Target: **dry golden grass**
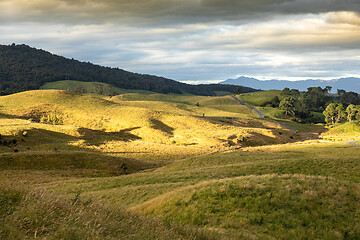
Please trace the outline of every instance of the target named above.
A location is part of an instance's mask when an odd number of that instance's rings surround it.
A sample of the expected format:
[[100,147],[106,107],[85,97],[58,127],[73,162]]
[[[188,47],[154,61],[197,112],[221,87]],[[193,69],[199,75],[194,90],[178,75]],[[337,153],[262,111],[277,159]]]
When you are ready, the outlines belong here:
[[[40,150],[56,148],[66,150],[84,149],[109,153],[119,156],[149,160],[171,161],[175,159],[225,150],[230,147],[237,147],[281,143],[295,140],[300,138],[273,121],[263,119],[253,118],[243,106],[237,105],[231,97],[207,97],[152,94],[148,95],[126,94],[137,98],[144,97],[143,101],[137,101],[124,100],[120,97],[111,98],[94,95],[84,95],[58,90],[37,90],[0,97],[1,110],[2,114],[0,120],[1,129],[0,134],[20,136],[23,131],[27,131],[31,137],[27,138],[36,144],[33,148]],[[59,126],[37,123],[41,116],[54,113],[62,117],[64,125]],[[199,106],[192,105],[194,101],[199,102]],[[41,138],[49,139],[46,143]],[[34,119],[31,123],[26,119]]]

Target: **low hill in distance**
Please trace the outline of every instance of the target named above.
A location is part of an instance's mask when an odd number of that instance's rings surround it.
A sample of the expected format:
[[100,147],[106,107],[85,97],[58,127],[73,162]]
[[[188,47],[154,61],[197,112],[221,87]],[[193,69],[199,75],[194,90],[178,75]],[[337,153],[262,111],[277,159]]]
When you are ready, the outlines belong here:
[[[98,82],[86,82],[70,80],[62,80],[64,81],[48,82],[41,86],[40,89],[45,90],[64,90],[79,93],[85,93],[98,94],[106,96],[113,96],[122,94],[133,93],[137,93],[145,95],[152,94],[156,94],[156,92],[149,91],[136,89],[127,89],[115,87],[110,84]],[[230,92],[226,91],[212,91],[213,96],[225,96],[231,94]],[[180,95],[189,96],[192,94],[175,94],[171,93],[173,94],[168,95]],[[169,97],[165,97],[166,100]]]
[[70,80],[62,80],[64,81],[48,82],[40,87],[41,90],[64,90],[79,93],[85,93],[100,94],[106,96],[111,96],[128,93],[152,94],[156,93],[144,90],[129,89],[117,88],[110,84],[98,82],[86,82]]
[[257,89],[268,90],[281,90],[285,88],[296,89],[302,91],[306,91],[310,87],[320,87],[324,88],[327,86],[332,86],[332,92],[336,92],[337,89],[341,89],[347,91],[351,91],[355,92],[360,93],[360,78],[343,78],[331,80],[306,80],[298,81],[276,80],[269,80],[263,81],[253,78],[244,77],[240,77],[236,79],[229,79],[222,82],[219,84],[229,84],[245,86]]
[[[45,83],[70,79],[85,82],[98,82],[110,84],[115,87],[125,89],[129,89],[142,90],[160,93],[167,93],[203,95],[209,96],[216,95],[216,91],[226,92],[230,94],[235,92],[238,86],[232,85],[209,84],[195,85],[191,85],[156,76],[129,72],[116,68],[105,67],[75,60],[55,55],[48,52],[30,47],[26,45],[13,45],[8,46],[0,45],[0,91],[4,94],[14,93],[19,91],[39,89]],[[247,93],[254,90],[243,86],[242,91]]]

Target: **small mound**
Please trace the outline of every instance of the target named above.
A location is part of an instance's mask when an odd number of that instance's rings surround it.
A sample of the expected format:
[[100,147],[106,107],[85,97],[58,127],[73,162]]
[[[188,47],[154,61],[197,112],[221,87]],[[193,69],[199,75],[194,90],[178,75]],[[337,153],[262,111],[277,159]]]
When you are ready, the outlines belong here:
[[360,193],[359,188],[355,185],[341,182],[323,177],[318,177],[299,175],[264,175],[262,176],[251,176],[206,182],[174,191],[137,206],[135,210],[146,214],[159,216],[168,221],[174,221],[183,224],[191,224],[203,226],[210,228],[218,227],[228,232],[236,233],[236,237],[246,236],[250,233],[260,238],[274,237],[282,240],[290,236],[297,239],[332,239],[345,237],[356,238],[360,233],[359,203]]

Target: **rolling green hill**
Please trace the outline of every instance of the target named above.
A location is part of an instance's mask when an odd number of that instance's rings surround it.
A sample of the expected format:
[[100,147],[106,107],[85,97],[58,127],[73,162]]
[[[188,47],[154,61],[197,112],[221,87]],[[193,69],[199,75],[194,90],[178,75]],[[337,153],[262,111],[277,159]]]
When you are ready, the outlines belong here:
[[[84,94],[61,90],[33,90],[0,97],[0,239],[317,239],[358,239],[360,235],[360,178],[359,147],[324,141],[311,134],[314,129],[313,125],[303,124],[300,133],[295,133],[285,128],[273,120],[258,117],[246,107],[241,105],[230,96],[213,97],[176,94],[152,94],[126,93],[110,97],[96,94]],[[336,131],[352,128],[347,125],[341,125]]]
[[[67,150],[71,147],[76,147],[98,151],[118,152],[119,156],[144,160],[154,160],[154,155],[160,161],[170,159],[175,156],[186,156],[220,150],[229,146],[238,147],[248,145],[270,144],[293,141],[302,137],[295,134],[290,140],[291,131],[284,131],[282,126],[270,120],[258,119],[245,107],[240,105],[229,96],[221,97],[214,97],[150,94],[146,95],[133,93],[110,97],[106,97],[98,95],[84,94],[55,90],[36,90],[0,97],[1,112],[5,115],[1,120],[4,124],[0,134],[16,134],[24,129],[33,135],[34,128],[66,135],[63,137],[65,145],[59,144],[58,149]],[[52,125],[39,123],[43,117],[46,121],[53,116],[60,117],[63,125]],[[50,146],[40,144],[39,149],[45,149]],[[32,119],[31,123],[21,119]],[[153,157],[146,153],[153,152]],[[46,142],[56,145],[57,143]],[[281,130],[284,134],[280,135]]]
[[247,93],[239,95],[238,98],[244,102],[252,106],[259,106],[268,101],[270,101],[276,96],[281,97],[281,91],[279,90],[270,90],[268,91],[260,91],[252,93]]

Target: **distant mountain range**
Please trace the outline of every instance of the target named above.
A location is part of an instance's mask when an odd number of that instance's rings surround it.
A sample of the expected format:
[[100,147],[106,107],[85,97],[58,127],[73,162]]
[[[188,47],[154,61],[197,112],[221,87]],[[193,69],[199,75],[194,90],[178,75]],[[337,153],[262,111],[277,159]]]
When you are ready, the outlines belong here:
[[[182,83],[169,79],[152,75],[132,73],[118,68],[105,67],[86,62],[82,62],[72,59],[68,59],[64,57],[55,55],[43,50],[33,48],[23,44],[19,45],[11,44],[13,45],[0,45],[0,94],[8,94],[20,91],[38,89],[47,82],[52,82],[69,79],[78,81],[89,82],[103,82],[119,88],[128,89],[145,90],[160,93],[169,93],[203,95],[216,95],[217,92],[225,92],[234,93],[239,86],[233,85],[209,84],[193,85]],[[243,87],[243,92],[255,91],[254,89]]]
[[323,88],[327,86],[332,86],[332,92],[336,92],[338,89],[342,89],[348,92],[350,91],[360,93],[360,78],[343,78],[331,80],[311,80],[313,79],[297,81],[279,80],[264,80],[264,81],[253,78],[244,77],[240,77],[236,79],[229,79],[219,83],[222,84],[229,84],[245,86],[257,89],[266,90],[274,89],[277,90],[281,90],[285,88],[296,89],[303,91],[305,91],[310,87],[318,87],[318,86]]

